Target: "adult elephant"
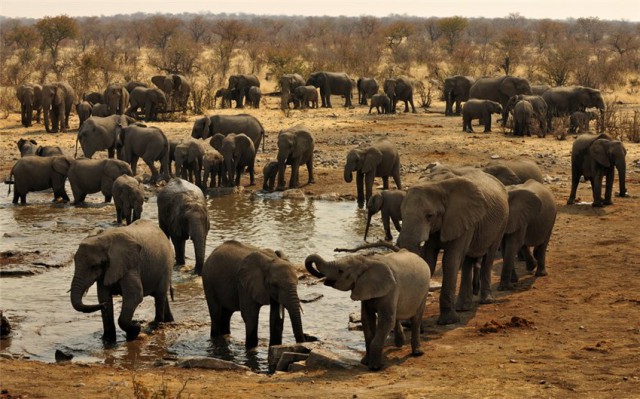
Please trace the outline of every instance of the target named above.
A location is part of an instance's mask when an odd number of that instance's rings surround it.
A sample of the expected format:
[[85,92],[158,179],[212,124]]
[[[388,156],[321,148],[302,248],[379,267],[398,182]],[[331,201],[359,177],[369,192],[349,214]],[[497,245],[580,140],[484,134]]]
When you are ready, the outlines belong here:
[[248,90],[247,95],[247,104],[249,104],[252,108],[256,108],[256,109],[260,107],[260,102],[262,97],[262,93],[259,87],[255,86],[251,86]]
[[381,212],[382,221],[385,234],[385,240],[390,241],[392,240],[390,225],[390,221],[392,221],[396,230],[400,233],[401,227],[400,223],[402,219],[401,210],[401,206],[402,202],[406,196],[406,191],[402,190],[385,190],[371,196],[367,203],[367,219],[363,241],[366,241],[372,218],[376,213]]
[[497,160],[491,162],[482,168],[483,171],[494,176],[502,183],[506,186],[511,185],[522,184],[531,179],[540,183],[544,183],[542,172],[539,166],[534,161],[527,159],[516,159],[514,160]]
[[112,188],[112,192],[114,203],[116,210],[116,221],[119,226],[124,218],[127,226],[141,218],[144,202],[144,188],[141,182],[136,178],[126,175],[122,175],[115,180]]
[[75,92],[67,82],[56,82],[43,85],[42,90],[41,102],[43,110],[45,128],[47,133],[57,133],[59,130],[65,133],[69,126],[69,117],[75,98]]
[[351,98],[353,87],[353,82],[349,76],[349,75],[343,72],[333,72],[319,71],[311,74],[305,84],[314,86],[320,89],[320,94],[322,106],[324,108],[332,108],[330,96],[333,95],[340,95],[345,97],[345,107],[349,107],[352,106]]
[[82,101],[79,103],[75,104],[75,109],[78,116],[79,122],[79,129],[81,128],[83,124],[92,114],[92,104],[86,101]]
[[[480,304],[493,302],[491,291],[491,272],[494,256],[500,244],[508,219],[508,199],[505,187],[495,178],[479,170],[467,169],[462,172],[453,171],[442,173],[431,181],[419,183],[409,189],[401,207],[403,225],[397,241],[398,246],[408,249],[422,256],[429,265],[433,275],[440,250],[444,250],[442,265],[443,278],[440,299],[440,315],[437,324],[448,324],[457,323],[460,319],[456,310],[465,311],[471,308],[473,295],[472,282],[472,270],[477,263],[481,264]],[[455,296],[458,270],[462,267],[462,276],[459,296],[456,304]]]
[[254,172],[256,152],[253,142],[248,136],[242,133],[237,134],[231,133],[226,135],[222,143],[220,151],[224,159],[225,168],[228,175],[228,186],[240,186],[241,175],[244,173],[245,167],[248,172],[250,177],[250,186],[255,185],[255,177]]
[[201,276],[206,248],[206,237],[210,227],[206,201],[202,189],[180,178],[172,178],[167,185],[158,192],[157,198],[159,226],[168,238],[170,238],[175,250],[176,264],[181,265],[185,264],[185,243],[188,238],[193,242],[196,261],[194,273]]
[[281,132],[278,136],[278,152],[277,156],[278,166],[278,185],[277,190],[285,190],[285,171],[286,165],[291,165],[291,175],[289,183],[289,188],[297,188],[299,185],[299,167],[304,164],[307,168],[308,174],[308,184],[316,183],[313,176],[313,162],[314,140],[313,134],[306,127],[295,127]]
[[314,277],[325,278],[324,284],[341,291],[351,291],[351,300],[361,301],[361,315],[366,351],[361,363],[368,366],[370,370],[377,371],[382,367],[383,347],[386,339],[393,328],[395,333],[395,345],[399,347],[403,345],[405,339],[400,320],[410,320],[412,329],[411,342],[411,356],[420,356],[424,353],[420,349],[420,330],[430,284],[430,269],[423,259],[408,251],[401,251],[384,255],[375,254],[370,256],[354,255],[327,262],[317,254],[309,255],[305,260],[305,267]]
[[176,145],[174,152],[176,177],[177,176],[195,184],[204,190],[205,186],[202,181],[202,171],[204,164],[204,158],[206,151],[206,145],[202,141],[191,138],[181,142]]
[[115,114],[122,115],[126,111],[129,104],[129,93],[122,83],[115,83],[108,85],[103,94],[103,101],[100,102],[107,104],[109,115]]
[[542,96],[538,95],[515,95],[510,98],[503,109],[502,120],[502,126],[506,126],[507,119],[517,103],[524,100],[528,102],[532,105],[534,112],[534,117],[538,120],[539,128],[543,135],[546,133],[547,129],[546,124],[548,107],[546,102]]
[[363,207],[366,201],[372,196],[373,184],[375,177],[382,177],[384,190],[389,188],[389,176],[393,177],[395,184],[398,189],[402,189],[400,174],[400,156],[394,144],[384,138],[372,144],[353,149],[347,154],[344,172],[344,179],[348,184],[353,180],[352,175],[355,170],[356,174],[357,200],[359,207]]
[[40,115],[42,107],[42,86],[37,84],[22,84],[16,90],[16,94],[21,106],[21,124],[25,127],[29,127],[32,125],[33,113],[35,110],[36,114],[36,122],[40,124]]
[[124,115],[112,115],[107,117],[92,116],[84,122],[77,134],[75,156],[77,157],[79,143],[86,158],[91,158],[98,151],[108,150],[108,158],[113,158],[115,154],[115,149],[117,138],[116,128],[120,125],[125,126],[135,123],[135,119]]
[[470,88],[469,93],[469,99],[480,99],[489,100],[500,103],[503,109],[511,97],[518,94],[532,95],[531,87],[527,79],[513,76],[490,77],[478,78]]
[[10,173],[9,182],[13,181],[14,187],[13,203],[16,204],[20,199],[21,204],[26,204],[26,196],[28,192],[45,190],[51,188],[53,189],[54,201],[61,199],[68,203],[69,198],[65,190],[65,183],[69,169],[74,160],[69,157],[63,156],[40,157],[36,156],[28,156],[18,160],[14,165]]
[[95,92],[84,93],[82,96],[82,100],[90,103],[93,105],[100,103],[104,104],[105,102],[103,93],[97,92],[93,91]]
[[[617,168],[619,181],[619,192],[617,196],[626,197],[626,150],[621,141],[613,139],[605,133],[597,135],[591,134],[580,135],[573,143],[571,159],[572,178],[571,191],[567,204],[571,205],[575,202],[577,187],[582,176],[590,181],[593,195],[593,201],[592,206],[599,207],[612,204],[612,194],[615,172]],[[602,195],[602,178],[606,178],[604,201]]]
[[170,74],[168,75],[159,75],[153,76],[151,80],[153,84],[164,92],[173,110],[181,110],[186,111],[189,97],[191,90],[191,83],[187,80],[185,76],[177,74]]
[[413,101],[413,82],[408,76],[399,76],[391,79],[386,79],[383,86],[383,90],[391,100],[391,113],[396,113],[396,105],[398,101],[404,101],[405,105],[405,109],[404,112],[408,112],[410,103],[413,113],[417,113]]
[[244,108],[243,102],[246,98],[246,102],[250,102],[249,93],[249,89],[253,86],[260,87],[260,82],[257,76],[248,74],[239,74],[235,75],[230,75],[228,82],[228,90],[236,90],[236,108]]
[[356,85],[358,92],[358,104],[368,106],[367,99],[378,93],[379,87],[377,81],[373,78],[364,77],[360,77],[357,81]]
[[245,347],[249,350],[258,346],[258,321],[260,308],[264,305],[270,305],[270,332],[269,345],[282,345],[283,324],[284,320],[282,308],[286,309],[289,315],[296,342],[304,342],[308,339],[303,332],[300,301],[297,292],[298,279],[294,267],[282,252],[258,248],[232,240],[220,244],[207,258],[202,273],[202,282],[211,320],[211,338],[230,335],[230,318],[235,311],[240,311],[246,327]]
[[137,87],[130,93],[129,100],[130,106],[125,113],[129,116],[139,119],[138,109],[141,108],[145,116],[144,120],[146,121],[157,120],[157,116],[158,112],[166,111],[168,107],[167,98],[163,91],[157,88],[151,88]]
[[[135,124],[127,126],[118,125],[116,132],[117,139],[116,146],[118,158],[130,164],[134,177],[137,173],[137,164],[140,157],[149,168],[151,172],[151,182],[156,183],[161,172],[165,181],[170,180],[169,161],[169,143],[167,138],[163,131],[156,127],[148,127]],[[160,162],[160,174],[154,164],[155,160]]]
[[577,111],[584,111],[588,108],[596,108],[600,111],[601,117],[601,129],[604,129],[604,118],[605,106],[603,98],[599,90],[581,86],[566,86],[551,88],[543,93],[542,97],[548,105],[547,118],[547,128],[549,132],[552,127],[552,117],[568,116]]
[[[171,322],[174,320],[169,306],[168,295],[171,285],[172,263],[172,252],[171,247],[155,223],[147,220],[139,220],[126,227],[111,228],[101,233],[84,238],[74,256],[75,267],[70,292],[70,298],[73,308],[79,312],[90,313],[100,310],[102,315],[103,329],[103,341],[111,343],[116,342],[116,331],[114,318],[113,295],[122,295],[122,304],[118,324],[121,329],[125,331],[127,341],[137,339],[141,329],[139,323],[133,320],[134,312],[145,296],[153,296],[155,303],[155,323]],[[99,304],[89,306],[83,302],[83,295],[96,282]]]
[[264,128],[258,119],[251,115],[245,114],[239,114],[237,115],[214,115],[197,119],[194,123],[191,135],[194,138],[206,139],[218,133],[225,135],[232,133],[243,133],[250,137],[254,144],[255,149],[259,150],[261,140],[263,144],[263,153],[264,151],[264,140],[265,132]]
[[113,184],[116,179],[123,175],[133,176],[130,165],[123,161],[115,159],[103,159],[99,160],[87,159],[77,159],[71,165],[68,170],[68,177],[74,198],[73,204],[77,205],[84,202],[87,194],[102,192],[106,203],[111,202]]
[[540,84],[542,85],[531,85],[532,94],[534,95],[538,95],[540,96],[549,89],[551,88],[550,86],[545,84]]
[[[444,80],[443,91],[443,95],[445,99],[445,116],[459,115],[461,110],[461,102],[466,102],[469,98],[470,87],[475,83],[475,78],[467,76],[457,75],[455,76],[448,77]],[[454,102],[456,106],[455,113],[453,111],[453,106]]]
[[305,82],[302,76],[298,74],[284,74],[279,80],[279,84],[281,91],[281,109],[285,110],[289,108],[289,103],[292,99],[294,103],[294,108],[299,108],[298,104],[296,100],[292,98],[292,94],[296,87],[305,85]]
[[130,93],[137,87],[142,87],[147,88],[148,86],[147,84],[142,82],[136,81],[129,81],[124,84],[124,88]]

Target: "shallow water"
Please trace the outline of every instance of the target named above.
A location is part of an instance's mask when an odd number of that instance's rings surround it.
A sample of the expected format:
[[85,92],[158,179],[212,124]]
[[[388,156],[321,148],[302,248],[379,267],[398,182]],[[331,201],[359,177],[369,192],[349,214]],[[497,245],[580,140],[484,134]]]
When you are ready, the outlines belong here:
[[[120,330],[116,346],[105,348],[100,339],[102,328],[100,313],[86,314],[76,312],[71,306],[68,292],[73,272],[72,257],[80,241],[90,233],[113,226],[115,211],[113,204],[102,204],[102,195],[87,196],[88,207],[77,207],[49,203],[52,193],[29,193],[27,206],[13,206],[7,196],[0,202],[0,230],[4,236],[0,242],[0,251],[40,251],[42,257],[48,259],[65,259],[67,266],[30,277],[0,279],[0,307],[15,321],[11,339],[1,341],[0,348],[13,353],[30,355],[32,359],[52,362],[56,348],[74,354],[74,361],[93,361],[132,367],[147,366],[159,359],[190,356],[213,356],[247,365],[258,370],[265,370],[268,340],[268,306],[262,307],[259,332],[260,343],[257,353],[247,354],[244,348],[244,325],[238,311],[233,315],[231,340],[213,343],[209,340],[210,322],[200,278],[176,269],[172,277],[176,300],[170,304],[177,323],[160,328],[133,342],[126,342]],[[357,208],[355,202],[339,202],[304,199],[283,200],[277,195],[255,195],[240,193],[208,199],[211,226],[207,242],[207,255],[224,240],[234,239],[257,246],[284,250],[294,264],[301,264],[308,254],[317,253],[326,258],[333,258],[335,247],[351,247],[360,244],[364,229],[365,212]],[[359,303],[351,301],[348,292],[341,292],[322,285],[309,285],[301,283],[298,288],[301,299],[324,295],[320,300],[303,304],[303,325],[305,332],[344,350],[364,350],[363,332],[347,330],[348,315],[359,310]],[[148,322],[154,317],[153,299],[148,296],[138,308],[134,318]],[[143,219],[157,220],[156,197],[152,196],[144,205]],[[289,320],[286,316],[283,343],[294,343]],[[86,296],[85,303],[97,303],[95,285]],[[187,264],[193,266],[193,246],[187,242]],[[116,297],[115,304],[117,317],[120,299]],[[376,233],[383,234],[379,223]]]

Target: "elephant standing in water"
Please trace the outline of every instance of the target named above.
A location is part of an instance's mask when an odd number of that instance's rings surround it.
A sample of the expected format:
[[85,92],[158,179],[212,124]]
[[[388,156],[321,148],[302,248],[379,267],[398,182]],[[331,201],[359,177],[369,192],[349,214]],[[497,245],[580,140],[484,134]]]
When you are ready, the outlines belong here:
[[[466,102],[469,98],[469,92],[471,87],[475,82],[475,78],[467,76],[457,75],[456,76],[448,77],[444,80],[443,93],[445,100],[445,116],[459,115],[461,110],[461,102]],[[454,102],[456,106],[455,115],[453,111],[453,106]]]
[[[118,159],[123,160],[131,165],[133,175],[137,175],[137,164],[140,157],[147,165],[152,173],[151,178],[152,184],[157,182],[161,172],[165,181],[170,180],[169,159],[169,143],[167,138],[163,131],[156,127],[147,127],[134,124],[126,126],[118,125],[116,131],[117,139],[116,146],[118,155]],[[155,160],[160,162],[160,174],[154,164]]]
[[411,106],[412,112],[416,114],[416,111],[413,100],[413,82],[409,77],[403,76],[399,76],[391,79],[386,79],[383,86],[384,91],[389,97],[391,101],[391,113],[396,113],[396,105],[398,101],[404,101],[405,105],[404,113],[409,111],[409,103]]
[[75,98],[75,92],[67,82],[57,82],[55,83],[45,84],[42,88],[41,104],[43,109],[45,129],[49,133],[57,133],[59,130],[65,133],[69,126],[69,117]]
[[306,85],[311,85],[320,89],[320,94],[322,106],[324,108],[330,108],[332,107],[330,99],[331,95],[340,95],[345,97],[345,107],[352,107],[351,97],[354,83],[347,73],[341,72],[342,73],[321,71],[312,73],[306,82]]
[[116,216],[117,224],[121,225],[123,218],[128,226],[140,218],[142,213],[144,201],[144,188],[140,181],[133,177],[126,175],[122,175],[113,182],[112,193],[116,210]]
[[308,174],[308,184],[316,183],[313,176],[313,162],[314,138],[311,132],[307,129],[303,127],[296,127],[280,132],[278,139],[278,152],[277,156],[278,166],[278,185],[277,190],[285,190],[285,171],[286,165],[291,165],[291,175],[289,183],[289,188],[297,188],[299,185],[299,167],[304,164],[307,168]]
[[[172,262],[173,252],[169,243],[154,222],[146,220],[139,220],[126,227],[111,228],[99,234],[85,238],[80,244],[74,256],[75,269],[70,291],[71,304],[76,311],[87,313],[101,311],[104,332],[102,338],[105,342],[112,343],[116,341],[116,331],[114,318],[113,295],[122,295],[122,304],[118,324],[125,332],[127,341],[137,339],[141,329],[139,323],[133,320],[134,312],[145,296],[153,296],[155,301],[155,313],[154,324],[174,321],[169,305],[168,293],[171,289]],[[83,295],[96,282],[99,304],[89,305],[83,303]]]
[[133,118],[123,115],[112,115],[107,117],[103,117],[93,116],[86,120],[79,130],[77,135],[75,156],[77,156],[78,148],[79,143],[86,158],[92,158],[97,151],[108,150],[108,158],[113,158],[115,154],[117,138],[117,134],[116,130],[118,125],[127,126],[136,122]]
[[260,82],[257,76],[253,75],[245,74],[239,74],[230,76],[228,82],[228,90],[235,90],[236,98],[236,108],[244,108],[243,101],[244,103],[245,99],[248,104],[251,100],[249,96],[249,89],[253,86],[260,88]]
[[289,108],[289,104],[292,100],[294,104],[294,108],[299,108],[298,100],[291,96],[296,87],[305,85],[305,82],[301,75],[297,74],[285,74],[280,78],[279,83],[281,91],[281,109],[285,110]]
[[42,108],[42,86],[37,84],[22,84],[16,90],[16,95],[21,105],[21,124],[25,127],[29,127],[32,125],[33,113],[35,110],[36,114],[36,122],[40,124],[40,115]]
[[109,158],[96,160],[90,159],[78,159],[69,167],[68,174],[69,181],[74,198],[73,204],[77,205],[84,202],[87,194],[101,192],[104,196],[106,204],[111,201],[113,184],[116,179],[122,175],[133,176],[130,165],[123,161]]
[[228,175],[228,186],[240,186],[241,175],[244,173],[245,167],[249,174],[250,180],[249,186],[255,185],[255,175],[254,171],[255,163],[256,151],[253,143],[249,137],[242,133],[237,134],[231,133],[226,136],[223,140],[220,151],[224,159],[225,169]]
[[54,197],[54,201],[61,199],[68,203],[69,198],[65,190],[65,183],[70,166],[74,162],[72,158],[64,156],[51,156],[47,157],[31,156],[27,156],[18,160],[14,165],[10,173],[9,182],[12,175],[14,179],[14,190],[13,203],[16,204],[20,199],[21,204],[26,204],[26,196],[28,192],[45,190],[49,188],[53,189]]

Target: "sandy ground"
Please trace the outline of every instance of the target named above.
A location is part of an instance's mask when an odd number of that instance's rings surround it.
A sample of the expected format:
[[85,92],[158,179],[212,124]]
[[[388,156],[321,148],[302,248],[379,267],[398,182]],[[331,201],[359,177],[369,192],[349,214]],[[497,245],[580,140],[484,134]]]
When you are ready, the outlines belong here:
[[[640,240],[637,233],[640,209],[640,146],[626,142],[629,198],[614,198],[615,205],[599,210],[587,205],[565,206],[570,187],[570,153],[573,137],[561,142],[552,137],[515,138],[504,135],[502,129],[494,125],[493,134],[462,134],[460,117],[443,117],[443,103],[437,103],[428,113],[369,116],[366,108],[293,111],[287,119],[277,108],[278,99],[268,97],[260,110],[245,110],[261,119],[268,133],[266,152],[258,154],[258,172],[269,159],[275,157],[277,131],[302,122],[316,135],[316,184],[302,188],[308,194],[355,194],[355,185],[343,182],[342,167],[348,149],[385,134],[398,145],[403,165],[403,183],[410,185],[417,180],[425,165],[435,161],[453,164],[482,165],[496,155],[505,158],[523,155],[533,157],[543,169],[560,210],[547,257],[549,275],[540,279],[525,273],[523,263],[516,265],[522,278],[514,292],[495,292],[496,304],[480,306],[463,314],[463,322],[452,326],[437,326],[437,301],[431,301],[426,309],[422,342],[425,355],[416,359],[409,356],[409,347],[386,349],[387,367],[377,374],[365,370],[301,372],[268,376],[251,373],[161,368],[131,371],[99,365],[66,364],[59,365],[20,360],[0,360],[0,387],[25,398],[58,397],[101,398],[159,397],[205,398],[220,395],[225,398],[252,397],[418,398],[423,397],[481,398],[490,397],[536,397],[627,398],[640,397]],[[41,145],[59,145],[72,155],[76,130],[58,134],[46,134],[41,124],[25,130],[19,123],[19,114],[0,121],[0,176],[5,177],[19,155],[15,143],[19,137],[35,138]],[[179,122],[156,123],[172,138],[188,137],[195,115],[187,115]],[[589,183],[580,184],[578,195],[583,201],[591,201]],[[507,325],[514,315],[527,320],[526,326]],[[499,261],[495,261],[494,284],[499,280]],[[306,182],[306,171],[301,167],[301,182]],[[77,128],[77,117],[70,124]]]

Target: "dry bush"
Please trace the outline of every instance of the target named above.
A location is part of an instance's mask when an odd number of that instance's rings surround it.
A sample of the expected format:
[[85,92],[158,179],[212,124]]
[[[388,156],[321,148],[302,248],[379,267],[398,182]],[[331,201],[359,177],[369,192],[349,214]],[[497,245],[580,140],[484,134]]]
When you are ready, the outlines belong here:
[[426,109],[430,108],[431,104],[433,100],[432,85],[429,83],[425,84],[420,81],[414,81],[414,94],[417,94],[419,98],[419,107]]
[[136,374],[135,371],[131,373],[133,394],[135,399],[181,399],[184,391],[190,379],[183,381],[182,385],[178,392],[174,395],[171,391],[168,382],[165,377],[165,374],[162,374],[160,384],[158,387],[150,387],[146,385],[141,381],[136,378]]
[[636,143],[640,143],[640,111],[634,110],[629,110],[625,109],[621,106],[620,102],[615,99],[610,101],[606,102],[606,109],[604,118],[604,122],[606,127],[605,131],[612,137],[623,141],[626,140]]
[[7,119],[10,113],[20,112],[20,105],[15,93],[15,89],[12,87],[0,87],[0,119]]

